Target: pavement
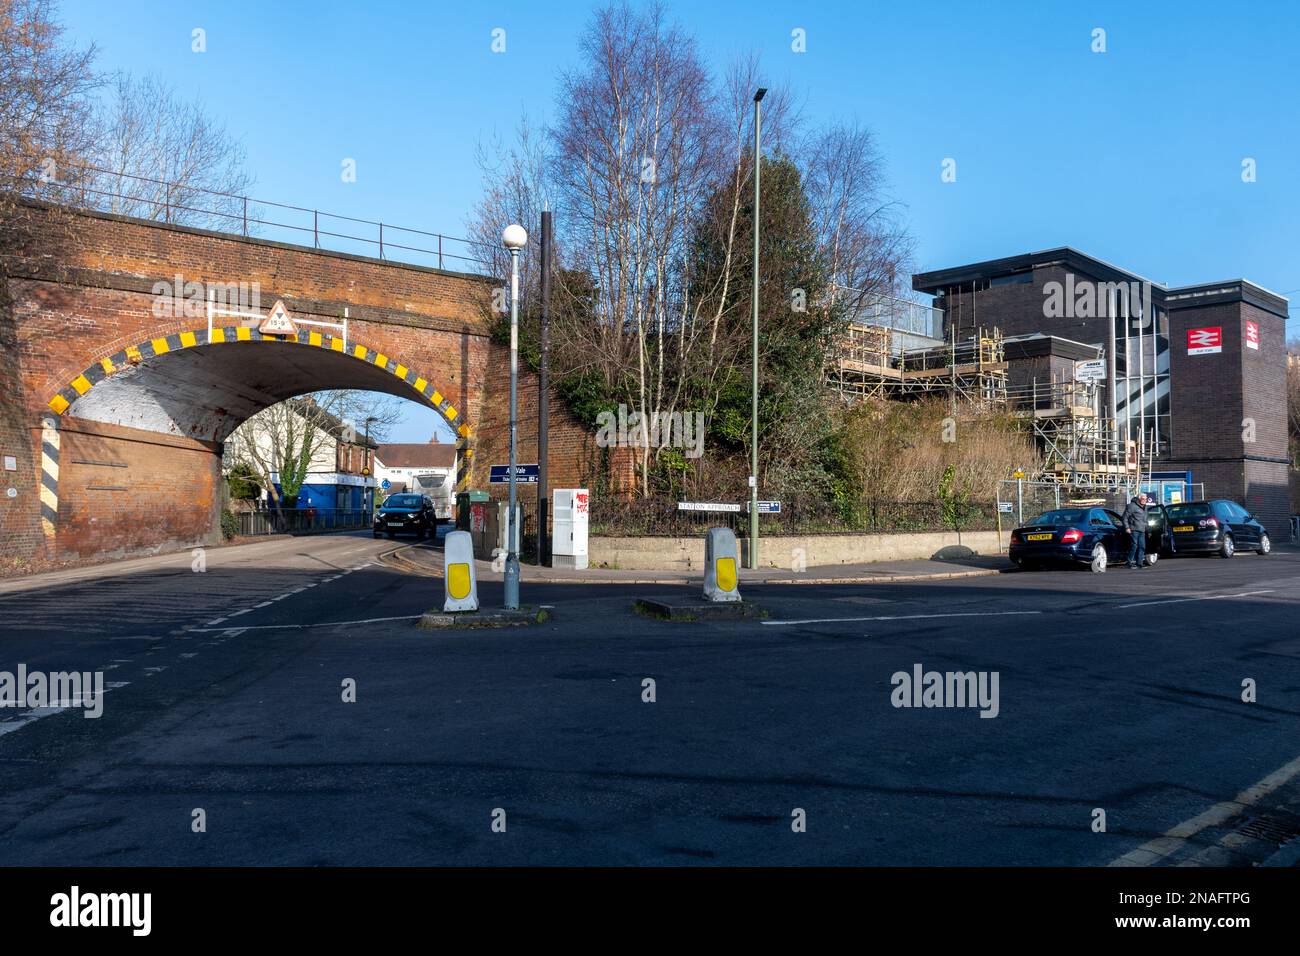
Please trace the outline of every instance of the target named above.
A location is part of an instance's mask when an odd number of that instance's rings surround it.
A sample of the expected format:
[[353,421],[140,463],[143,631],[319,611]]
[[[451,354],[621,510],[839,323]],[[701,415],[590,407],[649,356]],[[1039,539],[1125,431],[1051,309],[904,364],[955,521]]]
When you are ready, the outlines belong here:
[[[739,569],[739,586],[763,584],[797,585],[814,584],[861,584],[944,579],[1002,573],[1014,569],[1005,555],[994,554],[948,559],[926,559],[852,563],[808,568],[802,571],[775,568]],[[521,566],[520,583],[655,585],[699,585],[703,571],[592,568],[577,570],[550,568],[524,562]],[[393,567],[411,573],[440,577],[444,574],[441,545],[430,543],[398,546],[384,553],[381,560]],[[491,561],[477,560],[476,572],[482,579],[492,574]]]
[[[0,856],[6,865],[792,864],[1166,866],[1295,865],[1300,821],[1300,552],[1168,560],[1144,571],[999,573],[993,565],[937,569],[978,576],[913,580],[915,568],[875,569],[876,582],[784,584],[742,577],[742,592],[769,611],[768,619],[685,624],[650,620],[632,609],[648,587],[620,580],[594,585],[523,578],[522,599],[551,607],[551,621],[524,629],[421,631],[415,621],[441,599],[436,550],[404,554],[422,573],[390,564],[398,544],[359,534],[281,540],[204,552],[150,559],[115,574],[103,567],[0,582],[0,670],[101,670],[109,684],[101,718],[86,719],[79,708],[0,710]],[[903,693],[918,664],[922,672],[971,673],[981,699]],[[500,574],[481,574],[480,601],[500,605]],[[654,593],[694,593],[692,585],[654,585]]]

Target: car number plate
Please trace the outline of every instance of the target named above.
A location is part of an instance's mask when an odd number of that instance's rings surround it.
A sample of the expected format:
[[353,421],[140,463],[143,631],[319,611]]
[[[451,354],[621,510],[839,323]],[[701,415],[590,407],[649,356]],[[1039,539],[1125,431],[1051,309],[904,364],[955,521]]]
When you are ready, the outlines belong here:
[[1192,526],[1188,525],[1182,526],[1175,526],[1173,530],[1176,532],[1192,532],[1196,529]]
[[1032,541],[1037,541],[1050,540],[1054,537],[1052,533],[1040,533],[1038,534],[1030,534],[1026,536],[1026,539]]

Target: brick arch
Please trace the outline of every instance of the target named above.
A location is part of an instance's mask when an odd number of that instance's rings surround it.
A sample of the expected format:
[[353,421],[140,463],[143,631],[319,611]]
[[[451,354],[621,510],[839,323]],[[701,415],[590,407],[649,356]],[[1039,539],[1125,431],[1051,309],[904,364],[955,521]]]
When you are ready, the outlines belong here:
[[353,340],[345,342],[342,337],[314,331],[298,331],[296,336],[265,335],[256,329],[242,326],[227,326],[174,332],[130,346],[92,364],[55,393],[46,404],[56,415],[63,416],[83,396],[95,386],[110,379],[115,374],[144,360],[194,347],[257,342],[265,342],[271,347],[297,346],[325,350],[372,365],[397,377],[416,393],[418,399],[435,410],[462,439],[469,439],[472,433],[470,424],[433,383],[399,360]]

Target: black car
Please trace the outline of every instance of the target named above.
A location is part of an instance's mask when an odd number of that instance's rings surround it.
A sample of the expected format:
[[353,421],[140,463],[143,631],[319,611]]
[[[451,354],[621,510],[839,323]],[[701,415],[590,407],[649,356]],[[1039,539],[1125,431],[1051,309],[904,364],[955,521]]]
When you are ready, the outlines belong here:
[[[1088,565],[1093,572],[1103,573],[1110,563],[1126,561],[1132,540],[1119,514],[1100,507],[1080,506],[1049,511],[1012,532],[1009,553],[1011,560],[1024,570],[1033,570],[1048,564],[1071,563]],[[1167,549],[1164,511],[1159,505],[1148,508],[1147,563],[1154,564],[1162,551]]]
[[1217,499],[1205,501],[1196,501],[1167,506],[1174,546],[1178,553],[1216,553],[1225,558],[1232,558],[1237,551],[1255,551],[1263,556],[1271,553],[1271,542],[1264,526],[1242,506],[1230,500]]
[[399,534],[412,534],[422,540],[435,533],[437,520],[432,499],[425,495],[404,493],[389,496],[382,504],[374,517],[373,534],[376,538],[385,533],[390,539]]

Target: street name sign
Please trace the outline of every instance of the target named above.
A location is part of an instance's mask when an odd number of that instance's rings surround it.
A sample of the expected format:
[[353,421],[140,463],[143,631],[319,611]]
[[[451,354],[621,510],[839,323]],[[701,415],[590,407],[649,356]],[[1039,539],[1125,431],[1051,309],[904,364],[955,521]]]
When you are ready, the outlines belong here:
[[[529,464],[515,464],[515,483],[539,483],[539,466],[535,463]],[[490,467],[489,484],[509,484],[509,468],[508,464],[495,464]]]

